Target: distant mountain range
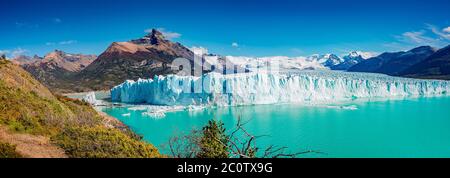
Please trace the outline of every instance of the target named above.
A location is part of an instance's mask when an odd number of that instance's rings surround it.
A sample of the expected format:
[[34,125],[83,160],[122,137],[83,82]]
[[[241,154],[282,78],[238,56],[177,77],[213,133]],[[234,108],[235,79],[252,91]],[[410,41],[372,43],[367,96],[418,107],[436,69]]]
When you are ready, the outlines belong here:
[[348,69],[348,71],[355,72],[364,72],[381,73],[391,75],[397,75],[401,72],[405,70],[415,64],[424,60],[436,51],[435,49],[429,46],[421,46],[408,51],[404,52],[384,53],[376,57],[370,58],[359,63],[355,65]]
[[[70,92],[77,92],[97,90],[106,90],[127,80],[135,80],[139,78],[151,78],[156,75],[163,75],[178,72],[178,70],[173,70],[171,66],[172,61],[177,58],[183,58],[188,59],[191,65],[202,66],[194,61],[194,53],[190,50],[179,43],[175,43],[165,39],[164,34],[154,29],[150,33],[141,38],[128,41],[129,42],[113,42],[100,56],[68,54],[57,50],[47,55],[43,58],[21,56],[12,60],[20,65],[37,79],[55,92],[65,93]],[[200,75],[202,70],[194,72],[193,67],[191,71],[193,75]]]
[[440,79],[450,80],[450,45],[437,51],[423,60],[413,65],[400,73],[401,77],[402,76],[417,78]]
[[[356,72],[365,72],[380,73],[389,75],[421,78],[450,79],[450,65],[449,46],[439,50],[433,48],[429,46],[422,46],[407,51],[383,53],[377,56],[373,56],[368,53],[354,51],[345,56],[341,57],[334,54],[314,55],[307,57],[299,57],[293,58],[281,56],[258,58],[223,56],[208,54],[196,53],[179,43],[172,42],[166,39],[162,33],[154,29],[144,37],[124,42],[114,42],[98,57],[94,55],[71,54],[56,50],[43,57],[36,56],[30,57],[21,55],[11,60],[20,65],[38,80],[55,92],[61,93],[90,91],[95,90],[107,90],[127,80],[135,80],[139,78],[152,78],[156,75],[164,75],[179,72],[179,70],[174,70],[171,65],[172,61],[177,58],[183,58],[188,59],[192,66],[198,66],[209,65],[209,69],[202,72],[209,72],[214,69],[247,72],[256,68],[267,67],[267,62],[278,61],[282,69],[321,70],[326,69]],[[229,70],[226,65],[228,62],[237,65]],[[196,55],[202,59],[200,63],[193,60]],[[200,75],[200,71],[191,70],[191,74]]]
[[72,88],[77,87],[78,84],[71,81],[72,76],[84,69],[94,61],[98,57],[94,55],[73,54],[69,54],[59,50],[55,50],[42,58],[37,56],[31,58],[27,57],[20,57],[13,60],[13,62],[20,64],[25,70],[32,74],[35,78],[48,87],[52,89],[55,89],[60,92],[73,92]]
[[20,65],[28,64],[33,63],[37,61],[39,61],[43,59],[43,58],[36,55],[32,57],[23,55],[21,55],[16,57],[11,61],[14,63]]

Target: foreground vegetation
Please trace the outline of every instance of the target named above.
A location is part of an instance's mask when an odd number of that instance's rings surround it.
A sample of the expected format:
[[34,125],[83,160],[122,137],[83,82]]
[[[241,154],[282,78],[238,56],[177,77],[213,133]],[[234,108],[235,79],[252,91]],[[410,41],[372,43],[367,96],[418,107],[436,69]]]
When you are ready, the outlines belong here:
[[16,149],[15,145],[10,145],[12,144],[0,142],[0,158],[18,158],[22,157],[18,152],[17,154]]
[[288,147],[278,147],[273,145],[263,148],[256,145],[256,140],[265,136],[255,136],[249,133],[244,127],[248,123],[243,123],[239,117],[235,128],[230,129],[228,133],[222,122],[217,120],[211,120],[200,130],[192,130],[190,134],[176,136],[171,138],[168,145],[172,157],[177,158],[293,158],[303,154],[311,153],[315,153],[324,154],[317,151],[312,151],[312,150],[294,153],[288,153],[285,151]]
[[82,127],[65,129],[64,131],[53,138],[71,157],[88,158],[92,157],[97,158],[107,157],[108,158],[146,158],[159,157],[157,149],[151,145],[136,140],[124,134],[116,129],[111,129],[97,126],[95,127]]
[[[160,157],[158,150],[152,145],[141,141],[141,138],[134,134],[118,122],[113,122],[104,116],[99,115],[88,103],[60,96],[53,95],[50,91],[19,67],[4,59],[0,59],[0,127],[7,127],[12,133],[16,133],[45,136],[49,138],[53,144],[63,149],[68,157],[93,157],[97,158],[108,157],[130,157],[135,158],[148,157]],[[12,146],[7,144],[1,144],[2,152],[1,157],[8,157],[12,156]]]

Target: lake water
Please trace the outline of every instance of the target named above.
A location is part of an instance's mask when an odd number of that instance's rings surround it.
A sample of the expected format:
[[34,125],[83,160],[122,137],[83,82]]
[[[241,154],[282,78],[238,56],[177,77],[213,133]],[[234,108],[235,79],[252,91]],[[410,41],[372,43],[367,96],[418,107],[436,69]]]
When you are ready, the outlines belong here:
[[238,117],[249,121],[245,128],[254,135],[270,135],[270,137],[263,137],[258,140],[258,145],[263,147],[269,145],[287,146],[291,152],[310,150],[320,151],[326,154],[307,154],[300,157],[330,157],[334,158],[345,157],[395,157],[450,157],[450,97],[434,97],[430,98],[417,98],[377,101],[356,101],[342,104],[309,106],[301,105],[265,105],[234,107],[212,108],[194,111],[180,111],[166,113],[164,118],[157,118],[145,115],[143,110],[129,109],[133,107],[111,107],[101,109],[106,113],[119,119],[137,133],[144,136],[145,140],[153,144],[166,153],[165,145],[171,136],[181,133],[185,133],[194,128],[200,128],[206,124],[208,120],[214,118],[222,120],[227,128],[232,128],[236,123]]

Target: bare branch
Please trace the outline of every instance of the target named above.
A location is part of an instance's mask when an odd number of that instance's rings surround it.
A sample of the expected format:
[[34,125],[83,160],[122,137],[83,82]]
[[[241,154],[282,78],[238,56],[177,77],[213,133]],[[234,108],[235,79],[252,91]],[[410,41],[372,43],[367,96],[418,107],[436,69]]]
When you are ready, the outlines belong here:
[[[259,138],[266,137],[270,137],[270,135],[260,135],[256,136],[251,134],[246,130],[244,126],[249,123],[250,119],[244,123],[239,115],[237,122],[235,126],[228,135],[225,141],[218,138],[213,139],[225,147],[229,152],[229,157],[234,158],[252,158],[257,156],[259,148],[256,143]],[[198,155],[201,146],[200,142],[202,135],[198,134],[203,132],[196,130],[194,130],[191,134],[174,137],[169,140],[169,148],[171,153],[173,157],[178,158],[192,158]],[[294,158],[300,155],[305,154],[313,153],[324,154],[324,153],[316,151],[311,150],[293,153],[284,153],[289,147],[279,147],[272,145],[270,145],[265,148],[260,157],[265,158]]]

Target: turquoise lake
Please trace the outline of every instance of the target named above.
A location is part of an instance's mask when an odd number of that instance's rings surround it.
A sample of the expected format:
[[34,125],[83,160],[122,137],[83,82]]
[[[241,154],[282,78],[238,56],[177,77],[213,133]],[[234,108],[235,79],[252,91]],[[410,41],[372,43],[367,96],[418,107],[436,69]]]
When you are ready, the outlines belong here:
[[289,147],[289,151],[294,152],[309,150],[319,151],[326,154],[307,154],[299,157],[364,158],[386,157],[393,158],[439,157],[450,157],[450,97],[432,97],[430,98],[414,98],[378,101],[356,101],[338,105],[307,106],[303,105],[265,105],[213,108],[195,111],[184,111],[170,112],[163,118],[154,118],[141,114],[146,111],[131,110],[127,107],[111,107],[101,109],[106,113],[120,120],[137,133],[143,136],[145,140],[157,146],[163,153],[167,153],[166,145],[170,137],[180,133],[186,133],[195,128],[200,128],[206,124],[209,119],[216,118],[222,120],[227,128],[232,128],[236,123],[236,118],[240,117],[249,123],[244,127],[251,133],[255,135],[270,135],[270,137],[263,137],[257,140],[257,144],[262,147],[269,145],[285,146]]

